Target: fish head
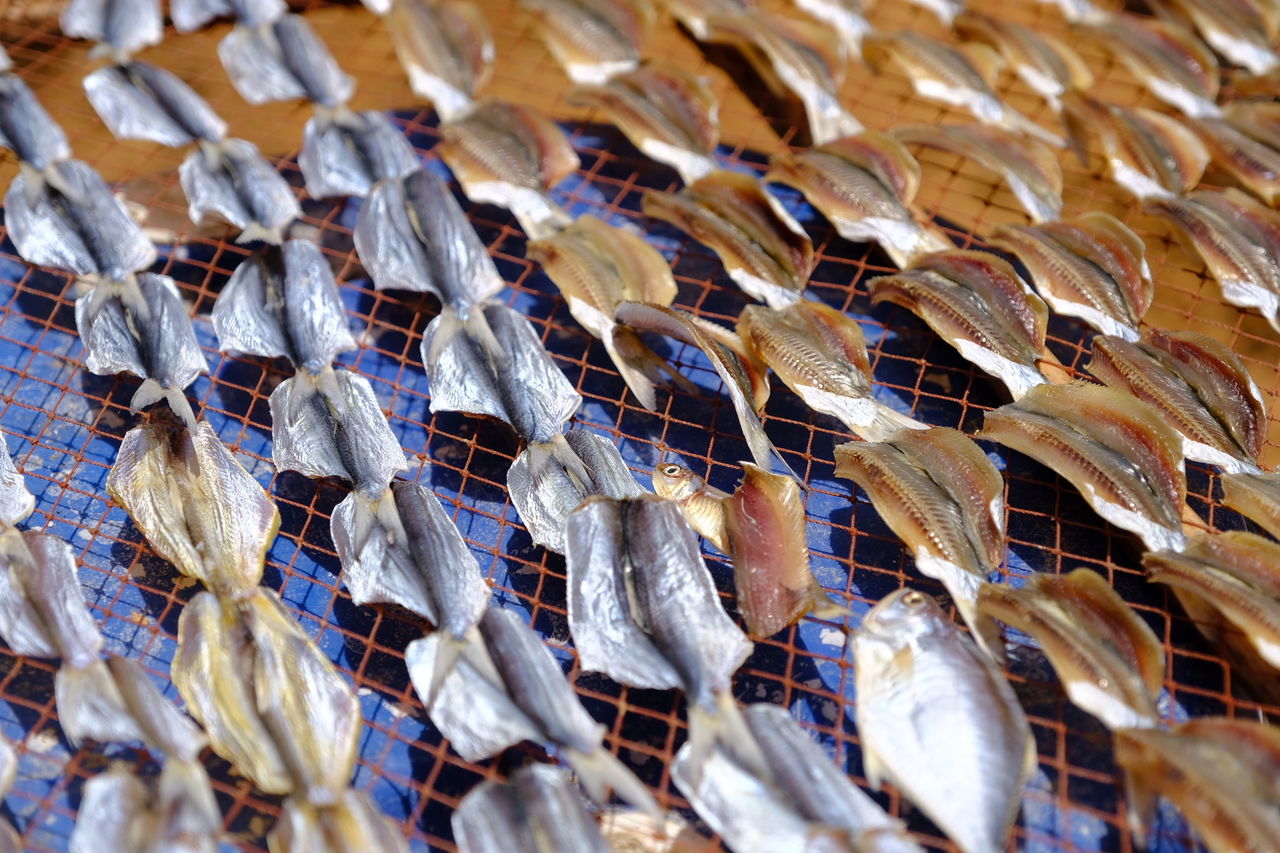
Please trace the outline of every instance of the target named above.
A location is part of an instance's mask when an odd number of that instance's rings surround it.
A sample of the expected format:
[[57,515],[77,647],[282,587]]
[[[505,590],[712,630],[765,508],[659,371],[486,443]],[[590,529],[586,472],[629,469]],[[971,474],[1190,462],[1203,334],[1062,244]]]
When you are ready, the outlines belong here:
[[677,463],[664,463],[656,467],[651,474],[653,488],[658,495],[666,499],[679,501],[689,497],[700,491],[704,485],[704,479],[688,468]]
[[931,596],[914,589],[904,588],[893,593],[878,603],[864,618],[860,631],[862,635],[898,644],[929,632],[934,626],[946,620],[945,613]]

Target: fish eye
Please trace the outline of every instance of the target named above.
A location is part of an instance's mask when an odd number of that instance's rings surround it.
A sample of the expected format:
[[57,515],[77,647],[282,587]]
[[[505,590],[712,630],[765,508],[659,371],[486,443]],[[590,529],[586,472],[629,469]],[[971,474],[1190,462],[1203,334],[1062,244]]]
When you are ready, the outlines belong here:
[[662,467],[662,473],[667,476],[672,477],[679,475],[682,469],[679,465],[673,464],[668,464]]
[[918,591],[912,590],[905,594],[902,599],[904,603],[909,607],[914,608],[922,607],[925,603],[925,596]]

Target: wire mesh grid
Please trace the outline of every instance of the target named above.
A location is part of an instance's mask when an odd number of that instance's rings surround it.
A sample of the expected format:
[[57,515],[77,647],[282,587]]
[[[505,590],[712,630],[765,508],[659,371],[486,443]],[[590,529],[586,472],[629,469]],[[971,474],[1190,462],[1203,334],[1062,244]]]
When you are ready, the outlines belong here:
[[[220,355],[207,315],[221,286],[250,250],[189,224],[175,174],[181,152],[110,139],[85,102],[78,81],[92,66],[87,46],[61,38],[49,3],[15,2],[0,11],[0,33],[20,73],[66,129],[75,151],[142,208],[162,244],[158,269],[179,282],[212,371],[190,389],[199,409],[279,504],[283,521],[264,578],[357,688],[366,722],[356,780],[409,834],[415,849],[453,850],[448,817],[460,798],[482,778],[501,776],[520,753],[477,765],[460,760],[431,726],[408,681],[402,653],[426,625],[393,607],[356,608],[340,585],[327,520],[344,489],[273,469],[267,396],[286,375],[278,362]],[[304,201],[305,225],[331,259],[353,327],[364,330],[360,348],[339,360],[369,379],[420,479],[444,499],[503,603],[525,612],[562,663],[589,712],[608,728],[607,743],[654,789],[662,805],[688,811],[666,768],[684,736],[683,700],[673,693],[630,689],[577,669],[566,624],[564,561],[533,545],[504,493],[505,472],[518,447],[505,426],[450,414],[431,415],[419,350],[423,328],[439,308],[430,297],[373,290],[352,250],[351,231],[358,204]],[[123,511],[105,497],[105,479],[122,436],[138,419],[127,411],[134,380],[89,375],[74,330],[72,281],[25,265],[6,239],[0,252],[0,427],[39,504],[31,523],[75,544],[81,560],[81,580],[112,651],[137,658],[167,687],[179,612],[196,590],[145,544]],[[638,408],[600,346],[575,324],[551,283],[524,256],[524,236],[505,211],[462,203],[506,279],[510,303],[531,317],[549,351],[585,398],[576,423],[613,438],[640,478],[667,454],[676,454],[718,486],[731,488],[747,449],[714,373],[697,352],[676,346],[673,360],[700,390],[661,395],[657,413]],[[1236,689],[1234,674],[1163,590],[1142,579],[1136,540],[1098,520],[1071,488],[1038,464],[987,445],[1006,473],[1009,547],[1005,573],[1062,572],[1083,564],[1103,573],[1162,637],[1167,657],[1165,716],[1280,714]],[[615,130],[565,102],[568,82],[535,37],[530,16],[501,0],[480,0],[497,41],[498,64],[485,93],[533,104],[561,120],[582,158],[582,169],[554,192],[567,209],[639,228],[673,263],[682,307],[730,324],[746,302],[708,250],[638,212],[643,191],[676,189],[675,174],[646,160]],[[880,250],[844,241],[794,193],[774,187],[814,237],[818,261],[809,292],[858,318],[867,337],[879,398],[926,422],[975,430],[1004,393],[904,310],[870,306],[865,282],[893,268]],[[1066,701],[1046,661],[1015,634],[1009,674],[1030,716],[1041,760],[1010,844],[1025,850],[1134,850],[1105,728]],[[833,475],[833,447],[852,437],[778,386],[764,414],[766,430],[805,482],[810,544],[817,578],[860,619],[871,604],[907,583],[937,594],[866,500]],[[85,780],[116,760],[154,772],[147,754],[122,746],[72,748],[62,739],[53,706],[52,664],[0,653],[0,724],[19,745],[20,777],[5,806],[31,850],[65,850]],[[1225,305],[1200,265],[1095,171],[1063,157],[1067,213],[1102,208],[1142,233],[1159,290],[1149,321],[1172,330],[1194,326],[1234,346],[1275,409],[1278,342],[1261,319]],[[846,626],[811,618],[758,646],[734,682],[739,700],[785,703],[862,782]],[[448,175],[430,151],[437,139],[435,114],[413,104],[381,22],[360,8],[312,1],[303,10],[344,67],[360,81],[355,107],[390,109],[431,168]],[[186,37],[172,33],[142,57],[179,73],[229,120],[232,133],[257,143],[303,196],[295,158],[308,110],[295,104],[248,108],[237,98],[215,58],[226,23]],[[719,67],[665,19],[651,36],[648,52],[708,75],[722,104],[722,164],[756,173],[793,135],[771,131],[763,94],[737,90],[740,66]],[[1025,218],[1011,195],[988,174],[947,154],[921,150],[925,181],[917,204],[962,246],[975,245],[996,224]],[[845,102],[871,128],[966,119],[912,95],[907,79],[849,64]],[[231,849],[259,850],[279,807],[210,752],[209,762]],[[1117,103],[1153,105],[1131,77],[1088,41],[1069,34],[1098,78],[1096,93]],[[1219,529],[1243,526],[1238,516],[1220,506],[1214,472],[1191,465],[1191,505]],[[915,29],[950,39],[933,17],[915,6],[883,0],[871,15],[879,30]],[[1057,317],[1050,322],[1050,347],[1074,371],[1088,361],[1086,329]],[[1004,4],[974,3],[1014,20],[1066,33],[1054,11],[1027,0]],[[947,849],[935,829],[891,792],[876,796],[931,848]],[[1166,810],[1151,843],[1159,851],[1192,847],[1183,822]],[[1036,117],[1045,107],[1006,73],[1000,89],[1012,106]],[[722,558],[708,555],[716,583],[732,611],[732,577]],[[1264,459],[1280,459],[1273,429]],[[9,157],[0,164],[5,182],[17,168]]]

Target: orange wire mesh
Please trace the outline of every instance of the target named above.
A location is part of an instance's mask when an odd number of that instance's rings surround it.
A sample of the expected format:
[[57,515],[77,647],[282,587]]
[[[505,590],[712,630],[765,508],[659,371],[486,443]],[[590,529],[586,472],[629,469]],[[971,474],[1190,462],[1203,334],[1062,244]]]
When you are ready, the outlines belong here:
[[[327,518],[344,491],[336,485],[273,471],[267,396],[286,374],[279,363],[219,354],[207,317],[221,284],[250,250],[188,223],[175,169],[184,153],[110,138],[87,105],[78,81],[93,66],[86,45],[61,38],[49,4],[22,1],[0,11],[0,34],[22,76],[66,129],[74,150],[145,210],[166,248],[159,270],[174,277],[190,303],[212,372],[191,388],[198,408],[279,503],[283,519],[265,578],[357,688],[367,723],[355,782],[404,826],[416,849],[453,850],[448,814],[477,780],[501,775],[518,754],[475,765],[461,761],[432,728],[408,681],[402,654],[425,624],[397,608],[356,608],[340,586]],[[450,414],[432,416],[419,351],[423,328],[439,307],[430,298],[371,289],[351,245],[354,204],[304,202],[304,224],[332,261],[353,326],[366,330],[359,349],[340,360],[369,378],[420,478],[445,499],[501,599],[523,609],[563,662],[587,709],[608,728],[608,743],[655,790],[661,805],[688,810],[666,769],[684,735],[683,702],[675,693],[629,689],[577,669],[566,624],[564,560],[531,545],[505,494],[505,472],[518,447],[505,426]],[[119,440],[136,419],[127,409],[135,380],[88,375],[74,331],[74,290],[66,276],[29,269],[6,242],[0,252],[0,427],[39,504],[31,522],[77,545],[86,594],[113,650],[136,658],[167,680],[178,616],[194,589],[152,553],[103,488]],[[638,408],[597,343],[573,322],[561,297],[524,255],[524,237],[505,211],[465,205],[511,288],[507,298],[531,317],[553,356],[585,398],[577,423],[614,438],[639,475],[672,451],[717,485],[731,487],[747,448],[709,366],[688,348],[674,349],[675,361],[702,391],[662,395],[656,414]],[[1023,457],[1007,454],[1008,573],[1061,572],[1084,564],[1104,573],[1162,637],[1167,655],[1166,714],[1280,714],[1236,691],[1234,674],[1165,592],[1142,579],[1137,541],[1098,520],[1067,484]],[[500,57],[485,93],[532,104],[563,121],[583,159],[583,169],[556,191],[566,208],[643,229],[673,263],[682,306],[729,325],[745,303],[708,250],[639,214],[641,192],[677,188],[675,174],[642,158],[619,133],[565,102],[569,83],[534,36],[529,15],[500,0],[482,0]],[[810,293],[857,316],[867,335],[878,395],[927,422],[976,430],[984,412],[1004,402],[1003,392],[903,310],[870,307],[865,281],[892,269],[882,252],[840,239],[795,196],[779,192],[811,229],[819,258]],[[1033,725],[1041,761],[1010,843],[1020,850],[1134,850],[1105,729],[1066,701],[1043,657],[1022,645],[1013,654],[1009,671]],[[818,579],[858,617],[885,593],[909,583],[936,594],[871,507],[832,472],[833,447],[851,436],[778,387],[765,413],[765,427],[806,484],[810,542]],[[115,760],[153,771],[146,753],[120,746],[71,749],[60,737],[53,705],[52,664],[0,653],[0,725],[20,745],[20,777],[6,805],[31,850],[65,850],[84,780]],[[1168,329],[1197,328],[1234,346],[1275,408],[1279,344],[1261,317],[1226,306],[1199,264],[1107,181],[1064,155],[1066,214],[1101,208],[1118,216],[1143,235],[1160,291],[1148,321]],[[740,700],[786,703],[864,783],[852,719],[853,690],[846,631],[838,623],[808,620],[757,647],[735,682]],[[308,108],[293,104],[248,108],[237,98],[215,56],[226,22],[187,37],[172,33],[140,58],[173,70],[209,100],[239,135],[256,143],[302,193],[295,161]],[[416,108],[381,22],[361,8],[311,1],[307,17],[359,85],[355,108],[406,109],[396,119],[427,159],[436,138],[434,113]],[[989,175],[950,155],[923,150],[925,178],[918,206],[966,247],[1001,222],[1025,220],[1013,197]],[[785,143],[726,74],[664,18],[650,38],[649,53],[708,75],[722,101],[723,163],[756,170]],[[849,65],[845,102],[870,127],[882,129],[911,122],[966,121],[968,117],[914,96],[903,77]],[[259,851],[279,806],[208,753],[230,844]],[[1098,78],[1095,94],[1119,103],[1155,105],[1130,76],[1096,47],[1070,34]],[[951,39],[930,15],[914,6],[883,0],[870,16],[879,30],[913,29]],[[1191,466],[1192,506],[1215,526],[1240,527],[1239,516],[1220,508],[1214,473]],[[1087,333],[1074,321],[1054,319],[1049,344],[1066,366],[1078,371],[1087,360]],[[980,0],[975,7],[1065,34],[1055,11],[1025,0],[1010,5]],[[932,848],[947,848],[935,831],[892,791],[879,798]],[[1000,90],[1014,108],[1037,117],[1044,105],[1006,73]],[[1155,840],[1169,849],[1189,848],[1185,827],[1166,814]],[[722,558],[712,557],[712,571],[730,609],[732,582]],[[11,156],[0,163],[0,181],[17,170]],[[1274,436],[1264,458],[1280,459]]]

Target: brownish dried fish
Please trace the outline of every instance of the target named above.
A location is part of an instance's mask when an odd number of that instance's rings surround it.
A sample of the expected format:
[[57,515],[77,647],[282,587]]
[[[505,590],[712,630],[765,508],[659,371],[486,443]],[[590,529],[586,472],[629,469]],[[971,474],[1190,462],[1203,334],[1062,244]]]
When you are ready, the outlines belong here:
[[974,11],[964,11],[953,24],[961,38],[982,43],[998,51],[1022,81],[1045,100],[1055,112],[1060,109],[1062,95],[1071,90],[1088,90],[1093,82],[1093,76],[1088,67],[1075,50],[1053,36],[1039,32],[1004,19]]
[[918,254],[949,249],[953,246],[942,234],[916,222],[908,207],[914,199],[921,180],[920,165],[899,141],[872,130],[813,148],[779,153],[772,158],[766,180],[786,184],[799,190],[831,222],[842,237],[856,242],[873,241],[882,246],[898,266],[907,266]]
[[755,463],[767,469],[775,456],[789,472],[788,466],[767,436],[757,414],[767,401],[769,390],[765,368],[754,359],[736,334],[679,309],[642,303],[628,302],[618,306],[614,316],[618,322],[640,330],[664,335],[698,348],[708,357],[727,390]]
[[719,139],[718,104],[703,78],[691,74],[670,63],[647,62],[634,70],[613,76],[603,83],[574,87],[566,97],[570,104],[603,110],[638,149],[654,160],[672,166],[686,183],[692,183],[718,168],[713,154]]
[[725,503],[725,530],[734,569],[737,603],[750,635],[760,638],[771,637],[810,611],[820,618],[835,618],[847,612],[830,600],[811,572],[807,539],[805,510],[799,486],[793,478],[772,473],[749,463],[743,463],[744,475],[742,482]]
[[814,22],[795,20],[771,14],[754,14],[716,15],[707,19],[707,41],[730,44],[739,49],[775,94],[791,93],[803,104],[808,121],[811,143],[819,144],[860,132],[864,127],[841,103],[838,90],[844,79],[845,54],[843,45],[831,30]]
[[1205,42],[1232,64],[1244,67],[1256,75],[1266,74],[1276,68],[1280,61],[1273,46],[1277,34],[1275,6],[1246,0],[1158,0],[1157,8],[1168,7],[1193,25]]
[[630,301],[669,306],[676,295],[677,289],[669,266],[663,257],[641,237],[630,231],[611,226],[590,215],[584,215],[553,236],[528,242],[526,252],[529,258],[542,265],[565,297],[570,311],[580,324],[601,341],[625,382],[646,409],[655,407],[654,383],[664,371],[679,376],[630,329],[617,324],[613,316],[619,304]]
[[954,250],[925,256],[901,273],[872,279],[869,286],[873,303],[891,302],[914,312],[970,362],[1004,382],[1015,400],[1046,379],[1039,368],[1041,362],[1057,363],[1045,347],[1048,309],[1006,261],[988,252]]
[[1234,531],[1200,536],[1180,553],[1172,550],[1147,553],[1142,558],[1150,580],[1171,586],[1197,627],[1210,639],[1221,643],[1257,678],[1260,665],[1274,681],[1274,673],[1264,669],[1280,670],[1280,544],[1249,532]]
[[512,211],[529,237],[535,239],[549,235],[570,221],[568,214],[549,197],[550,190],[579,167],[580,159],[561,129],[552,121],[531,107],[486,98],[461,116],[440,125],[441,140],[437,148],[471,201],[497,204]]
[[1181,522],[1185,508],[1186,483],[1180,436],[1155,409],[1128,394],[1098,385],[1077,383],[1038,386],[1017,401],[987,413],[980,436],[1003,444],[1039,461],[1071,483],[1101,517],[1139,536],[1149,550],[1177,549],[1186,544]]
[[1265,433],[1266,409],[1260,392],[1240,360],[1224,345],[1202,334],[1193,331],[1171,332],[1149,328],[1136,343],[1103,336],[1093,338],[1093,357],[1087,369],[1107,385],[1127,392],[1152,405],[1183,437],[1183,453],[1188,458],[1217,465],[1227,472],[1257,472],[1257,459]]
[[893,135],[902,142],[945,151],[967,158],[1002,177],[1015,197],[1034,222],[1051,221],[1059,217],[1062,207],[1063,176],[1058,160],[1051,149],[1036,141],[998,128],[976,125],[909,125],[893,129]]
[[1218,115],[1219,109],[1215,102],[1219,87],[1219,66],[1211,51],[1189,30],[1173,21],[1120,13],[1082,26],[1083,31],[1100,41],[1154,96],[1193,117]]
[[1165,798],[1177,806],[1209,850],[1221,853],[1240,851],[1275,853],[1280,850],[1280,811],[1275,780],[1280,772],[1280,732],[1265,723],[1223,718],[1205,718],[1189,721],[1167,732],[1150,729],[1118,731],[1115,746],[1116,762],[1125,770],[1125,788],[1130,810],[1130,826],[1138,843],[1145,846],[1147,830],[1155,818],[1159,798]]
[[1221,480],[1225,505],[1239,512],[1256,523],[1273,536],[1280,538],[1280,475],[1259,473],[1237,473],[1223,476]]
[[644,41],[655,17],[654,7],[644,0],[522,0],[523,4],[537,14],[540,36],[574,83],[603,84],[613,75],[634,70],[639,63]]
[[1004,482],[994,465],[974,442],[955,429],[937,427],[924,430],[903,430],[886,442],[850,442],[836,447],[836,476],[853,480],[864,490],[886,523],[911,548],[919,572],[942,582],[982,647],[995,658],[1003,660],[1003,646],[997,626],[977,610],[978,590],[1004,559]]
[[866,16],[866,11],[861,0],[794,0],[794,4],[814,18],[828,25],[837,33],[851,56],[861,56],[861,40],[872,28]]
[[1118,595],[1103,576],[1084,567],[1061,576],[1036,574],[1018,589],[1002,584],[984,584],[978,595],[978,608],[983,612],[1034,638],[1056,671],[1072,701],[1113,729],[1156,726],[1160,717],[1155,703],[1164,679],[1164,649],[1153,631]]
[[[1271,206],[1280,192],[1280,150],[1275,146],[1280,140],[1268,132],[1258,133],[1258,129],[1246,113],[1228,108],[1224,119],[1206,118],[1192,122],[1192,126],[1215,163],[1233,176],[1244,186]],[[1244,120],[1238,124],[1235,116],[1243,116]]]
[[739,335],[755,357],[772,369],[786,385],[814,410],[835,417],[861,438],[871,441],[884,440],[901,428],[925,428],[924,424],[903,415],[874,399],[870,365],[861,329],[857,322],[834,308],[817,302],[803,301],[781,310],[749,305],[742,312],[737,327]]
[[974,42],[960,49],[933,38],[912,31],[891,34],[871,34],[863,40],[863,57],[874,70],[881,71],[892,64],[907,77],[918,95],[967,110],[982,123],[1029,135],[1049,145],[1062,146],[1063,140],[1003,103],[992,88],[1001,65],[1000,56],[988,46]]
[[1007,225],[996,228],[990,240],[991,244],[1017,256],[1028,270],[1037,291],[1055,313],[1079,318],[1101,332],[1130,340],[1138,338],[1138,327],[1154,296],[1154,284],[1145,257],[1145,247],[1140,237],[1118,220],[1106,213],[1092,211],[1080,216],[1036,226]]
[[1098,134],[1112,179],[1120,186],[1138,198],[1160,198],[1187,193],[1198,183],[1209,162],[1209,153],[1195,133],[1179,120],[1154,110],[1139,108],[1127,108],[1104,103],[1075,91],[1064,98],[1065,118],[1072,140],[1072,145],[1082,163],[1088,162],[1085,140],[1090,131]]
[[480,9],[468,0],[394,0],[386,14],[386,23],[401,64],[415,93],[431,102],[442,120],[447,121],[462,115],[471,107],[476,94],[490,76],[494,57],[494,46],[488,25]]
[[675,19],[698,41],[705,41],[709,39],[710,19],[714,17],[730,17],[738,15],[753,14],[757,11],[757,0],[661,0],[661,4],[666,7]]
[[725,502],[730,497],[728,493],[709,484],[687,467],[674,463],[666,463],[655,468],[651,474],[653,489],[660,496],[678,504],[691,527],[723,554],[729,552],[725,528]]
[[1280,329],[1280,214],[1233,188],[1220,191],[1199,190],[1184,198],[1152,199],[1144,207],[1146,212],[1169,221],[1190,249],[1200,256],[1221,288],[1223,297],[1228,303],[1244,308],[1256,308],[1275,328]]
[[730,277],[750,296],[779,309],[799,301],[815,262],[812,243],[803,229],[759,181],[745,174],[720,170],[712,173],[675,193],[645,192],[641,208],[645,214],[676,226],[717,253]]

